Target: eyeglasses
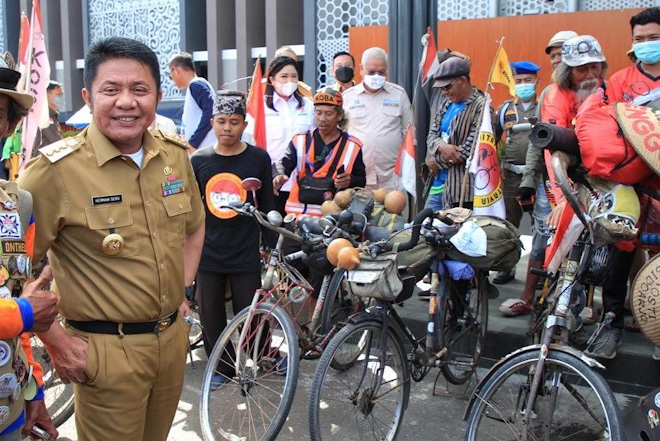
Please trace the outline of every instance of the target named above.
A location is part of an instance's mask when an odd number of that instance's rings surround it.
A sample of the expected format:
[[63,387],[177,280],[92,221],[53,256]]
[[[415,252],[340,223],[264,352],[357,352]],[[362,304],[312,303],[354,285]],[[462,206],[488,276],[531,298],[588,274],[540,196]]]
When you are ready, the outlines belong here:
[[439,88],[443,91],[449,91],[453,86],[456,82],[458,80],[454,80],[448,84],[444,86],[442,86]]

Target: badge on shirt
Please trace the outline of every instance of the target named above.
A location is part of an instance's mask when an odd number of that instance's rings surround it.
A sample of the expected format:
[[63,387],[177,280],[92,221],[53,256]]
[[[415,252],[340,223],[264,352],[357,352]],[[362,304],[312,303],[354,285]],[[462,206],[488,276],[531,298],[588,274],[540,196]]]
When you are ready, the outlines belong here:
[[10,415],[10,411],[9,407],[5,406],[0,406],[0,425],[4,424],[6,422]]
[[388,107],[399,107],[399,101],[395,99],[387,98],[385,98],[383,102],[383,106]]
[[8,255],[12,255],[25,254],[26,252],[25,241],[20,241],[8,240],[6,241],[2,241],[2,254]]
[[121,203],[123,200],[123,196],[120,194],[114,194],[116,195],[111,195],[93,196],[92,199],[92,204],[95,205],[101,205],[111,203]]
[[0,341],[0,367],[3,366],[8,363],[12,356],[12,352],[10,347],[8,343],[4,341]]
[[18,213],[8,213],[0,213],[0,238],[7,239],[21,239],[21,226],[20,217]]
[[11,291],[5,286],[1,286],[3,287],[0,287],[0,299],[8,299],[12,297],[11,295]]
[[16,387],[19,383],[17,377],[12,373],[8,373],[0,376],[0,397],[3,398],[7,397],[12,396]]
[[161,184],[163,192],[164,197],[184,192],[185,190],[184,183],[182,179],[175,177],[177,176],[173,174],[166,177],[168,178]]

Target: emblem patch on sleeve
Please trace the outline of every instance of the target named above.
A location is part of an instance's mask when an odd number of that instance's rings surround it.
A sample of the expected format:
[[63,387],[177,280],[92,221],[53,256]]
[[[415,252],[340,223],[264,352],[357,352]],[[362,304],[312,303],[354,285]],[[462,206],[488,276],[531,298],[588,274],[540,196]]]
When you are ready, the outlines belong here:
[[0,238],[9,239],[21,239],[21,226],[19,214],[14,212],[15,213],[0,213]]

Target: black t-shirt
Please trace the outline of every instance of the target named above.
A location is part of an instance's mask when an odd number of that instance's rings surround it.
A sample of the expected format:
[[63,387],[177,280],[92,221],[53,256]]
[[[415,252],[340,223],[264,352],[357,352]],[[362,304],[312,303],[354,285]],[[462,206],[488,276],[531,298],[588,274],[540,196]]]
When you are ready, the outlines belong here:
[[241,154],[230,156],[224,156],[215,152],[212,146],[200,149],[192,155],[191,161],[201,193],[206,212],[206,232],[199,270],[221,273],[240,273],[260,271],[260,258],[259,254],[260,228],[254,219],[239,215],[228,209],[222,209],[218,207],[237,201],[254,203],[252,193],[243,189],[241,185],[242,180],[249,177],[258,178],[262,183],[261,189],[256,192],[259,210],[265,214],[274,208],[271,165],[269,156],[265,150],[249,145]]

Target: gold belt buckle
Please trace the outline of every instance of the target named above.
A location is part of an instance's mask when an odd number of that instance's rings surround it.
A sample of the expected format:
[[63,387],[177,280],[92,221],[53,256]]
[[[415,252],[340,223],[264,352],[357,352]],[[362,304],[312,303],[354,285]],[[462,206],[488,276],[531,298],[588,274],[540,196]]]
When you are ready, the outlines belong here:
[[159,333],[160,333],[166,330],[170,325],[172,320],[168,317],[159,321],[154,330],[154,332]]

